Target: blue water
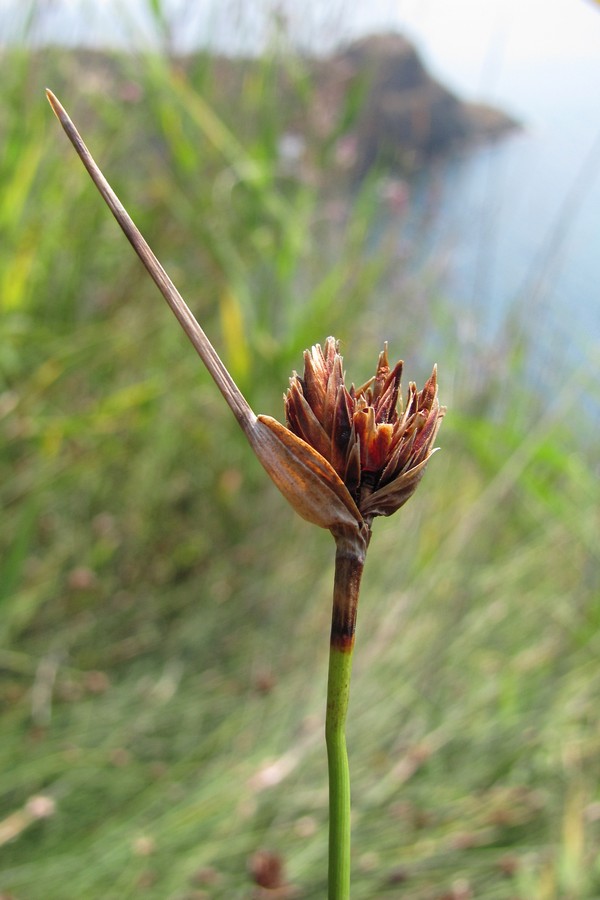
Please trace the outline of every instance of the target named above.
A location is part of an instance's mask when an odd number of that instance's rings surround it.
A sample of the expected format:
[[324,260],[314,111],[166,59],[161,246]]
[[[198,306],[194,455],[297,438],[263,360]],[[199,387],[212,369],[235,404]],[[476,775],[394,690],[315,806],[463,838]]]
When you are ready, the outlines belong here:
[[446,290],[469,309],[478,311],[486,331],[493,330],[516,303],[529,312],[532,326],[542,318],[564,324],[574,341],[600,340],[600,122],[598,132],[576,158],[562,134],[524,133],[443,166],[438,213],[432,225],[431,252],[443,252],[449,261],[444,282]]
[[[508,316],[526,336],[530,370],[538,383],[553,391],[587,365],[590,371],[587,383],[597,386],[600,358],[600,46],[597,63],[565,63],[563,72],[554,65],[545,78],[530,81],[522,74],[522,105],[532,113],[521,131],[495,144],[473,150],[423,173],[416,187],[408,231],[421,266],[438,266],[437,286],[456,310],[457,339],[490,345],[490,353],[508,338],[505,327]],[[431,210],[423,220],[422,208]]]

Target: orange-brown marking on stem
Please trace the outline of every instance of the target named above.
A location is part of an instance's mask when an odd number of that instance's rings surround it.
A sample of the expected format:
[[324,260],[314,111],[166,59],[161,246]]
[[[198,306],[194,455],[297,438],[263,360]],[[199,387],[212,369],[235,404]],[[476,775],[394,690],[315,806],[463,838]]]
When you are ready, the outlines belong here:
[[334,637],[332,632],[330,643],[331,647],[342,653],[352,653],[354,648],[355,640],[354,634],[351,637],[343,636]]

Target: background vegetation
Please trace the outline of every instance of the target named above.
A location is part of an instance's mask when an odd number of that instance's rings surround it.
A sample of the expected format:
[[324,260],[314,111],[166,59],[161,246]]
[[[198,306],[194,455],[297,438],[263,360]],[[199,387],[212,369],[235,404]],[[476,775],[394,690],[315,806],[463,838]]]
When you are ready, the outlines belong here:
[[[324,897],[326,872],[326,769],[322,736],[333,552],[331,537],[296,519],[255,462],[233,420],[68,147],[42,94],[46,83],[62,98],[113,184],[258,410],[281,417],[281,393],[304,348],[332,333],[342,339],[349,378],[359,383],[371,374],[382,339],[391,338],[391,356],[405,355],[408,376],[422,382],[438,358],[442,399],[449,407],[437,454],[416,499],[390,521],[377,521],[365,575],[348,734],[354,785],[354,899],[371,898],[591,898],[600,896],[599,690],[598,441],[589,414],[598,379],[574,375],[556,399],[527,381],[528,344],[509,321],[500,354],[460,344],[456,308],[393,251],[398,220],[379,205],[376,175],[353,193],[335,186],[335,147],[321,144],[300,173],[281,170],[281,99],[271,57],[248,69],[239,95],[217,102],[214,60],[200,54],[184,68],[166,53],[122,58],[15,49],[3,53],[0,184],[0,395],[2,527],[0,531],[0,889],[7,900],[79,900],[83,898]],[[312,85],[291,55],[298,104],[310,104]],[[270,851],[285,873],[268,877],[258,851]]]

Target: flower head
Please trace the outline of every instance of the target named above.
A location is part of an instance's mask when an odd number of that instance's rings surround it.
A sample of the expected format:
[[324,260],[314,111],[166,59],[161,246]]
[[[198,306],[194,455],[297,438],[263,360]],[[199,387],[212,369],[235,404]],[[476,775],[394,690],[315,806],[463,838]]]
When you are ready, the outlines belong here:
[[363,518],[368,522],[375,516],[392,514],[410,498],[423,474],[445,410],[439,403],[437,393],[437,373],[435,368],[421,391],[411,381],[404,407],[400,395],[403,363],[399,362],[391,369],[388,361],[386,344],[380,354],[375,375],[359,388],[346,388],[338,342],[332,337],[328,337],[323,350],[319,344],[304,352],[304,377],[293,374],[285,400],[286,421],[289,429],[318,452],[331,466],[342,481]]

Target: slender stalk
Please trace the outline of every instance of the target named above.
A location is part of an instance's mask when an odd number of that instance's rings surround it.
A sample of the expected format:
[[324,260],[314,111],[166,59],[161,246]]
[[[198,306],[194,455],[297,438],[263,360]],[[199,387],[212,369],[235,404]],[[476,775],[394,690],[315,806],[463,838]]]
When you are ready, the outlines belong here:
[[329,870],[328,893],[329,900],[348,900],[350,893],[351,804],[350,799],[350,778],[345,733],[345,725],[348,702],[352,659],[352,651],[342,651],[332,645],[330,649],[326,730],[329,782]]
[[357,605],[366,548],[363,541],[338,539],[336,557],[327,696],[326,733],[329,782],[329,863],[328,900],[350,900],[350,861],[351,833],[350,778],[346,745],[345,726],[348,706]]

